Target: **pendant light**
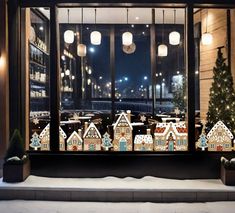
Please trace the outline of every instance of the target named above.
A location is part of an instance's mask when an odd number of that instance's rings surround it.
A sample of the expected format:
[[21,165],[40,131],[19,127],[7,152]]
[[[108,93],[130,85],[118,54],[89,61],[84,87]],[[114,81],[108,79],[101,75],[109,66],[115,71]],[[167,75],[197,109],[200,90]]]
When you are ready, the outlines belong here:
[[167,56],[168,52],[168,47],[163,43],[164,39],[164,9],[163,11],[163,22],[162,37],[162,45],[161,43],[158,47],[158,56],[163,57]]
[[83,20],[83,8],[81,8],[81,31],[80,44],[78,44],[77,49],[77,55],[81,57],[85,57],[86,55],[87,49],[85,44],[82,44],[82,34]]
[[[179,45],[180,41],[180,33],[174,30],[175,31],[172,31],[169,35],[169,43],[172,45]],[[174,26],[176,23],[176,11],[174,8]]]
[[[95,30],[96,31],[91,32],[90,37],[91,44],[96,45],[100,45],[101,43],[101,33],[99,31]],[[95,27],[96,25],[96,8],[95,10]]]
[[212,34],[207,31],[208,23],[208,9],[207,9],[206,24],[206,32],[202,34],[202,38],[201,42],[202,40],[202,45],[208,45],[212,44],[213,38]]
[[[64,41],[69,44],[72,44],[74,41],[74,32],[71,30],[66,30],[64,33]],[[68,25],[69,23],[69,8],[67,12],[68,14]]]
[[[128,32],[124,32],[122,35],[122,43],[124,46],[128,46],[132,44],[133,42],[133,36],[131,32],[127,31]],[[129,10],[127,8],[127,26],[128,24],[128,14]]]

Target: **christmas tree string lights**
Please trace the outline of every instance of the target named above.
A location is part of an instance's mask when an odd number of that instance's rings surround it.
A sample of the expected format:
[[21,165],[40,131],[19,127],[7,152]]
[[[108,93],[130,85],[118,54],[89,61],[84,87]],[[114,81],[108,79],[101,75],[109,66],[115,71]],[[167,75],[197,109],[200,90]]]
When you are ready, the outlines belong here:
[[217,58],[215,66],[213,69],[213,81],[212,85],[210,89],[210,98],[208,110],[207,115],[206,132],[208,133],[213,126],[220,120],[228,127],[233,134],[235,134],[235,125],[234,121],[235,115],[235,92],[233,86],[233,78],[231,72],[231,71],[225,62],[226,60],[223,56],[221,49],[225,47],[219,47],[218,50],[217,54]]

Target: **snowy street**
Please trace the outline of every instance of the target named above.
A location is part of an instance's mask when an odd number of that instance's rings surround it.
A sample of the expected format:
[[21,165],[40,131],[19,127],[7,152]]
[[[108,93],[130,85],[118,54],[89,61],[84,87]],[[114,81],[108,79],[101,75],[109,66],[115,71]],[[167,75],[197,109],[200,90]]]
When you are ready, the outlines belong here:
[[197,203],[108,203],[86,202],[66,202],[44,201],[30,201],[16,200],[14,201],[0,201],[0,212],[3,213],[66,213],[72,213],[76,212],[81,213],[136,213],[234,213],[235,206],[235,202],[219,202]]

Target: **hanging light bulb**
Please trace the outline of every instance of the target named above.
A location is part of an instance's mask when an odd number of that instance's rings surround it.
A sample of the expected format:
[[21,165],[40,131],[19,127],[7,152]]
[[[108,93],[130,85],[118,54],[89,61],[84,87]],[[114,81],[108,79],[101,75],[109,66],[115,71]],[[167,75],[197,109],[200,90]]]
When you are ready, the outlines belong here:
[[77,55],[81,57],[85,57],[87,52],[87,49],[85,44],[82,44],[82,33],[83,19],[83,8],[81,8],[82,12],[81,10],[81,40],[80,44],[77,45]]
[[[133,42],[133,34],[132,33],[127,31],[128,32],[124,32],[122,35],[122,43],[124,46],[128,46],[132,44]],[[129,10],[127,8],[127,25],[128,23],[128,14]]]
[[168,47],[163,43],[164,39],[164,9],[163,11],[163,22],[162,37],[162,45],[161,43],[158,47],[158,56],[163,57],[167,56],[168,54]]
[[[101,33],[99,31],[95,30],[96,31],[91,32],[90,37],[91,44],[96,45],[100,45],[101,43]],[[96,8],[95,10],[95,26],[96,24]]]
[[163,57],[167,56],[168,54],[168,47],[164,44],[162,44],[158,46],[158,56]]
[[90,38],[91,44],[96,45],[100,45],[101,43],[101,33],[98,31],[94,31],[90,34]]
[[77,49],[77,55],[81,57],[85,57],[87,52],[86,45],[82,44],[78,44]]
[[213,38],[212,34],[208,33],[203,33],[202,38],[202,45],[208,45],[212,44]]
[[175,31],[174,31],[170,33],[169,36],[169,43],[172,45],[178,45],[180,42],[180,36],[179,32]]
[[206,32],[202,34],[202,39],[201,37],[202,45],[208,45],[212,44],[213,40],[213,38],[212,34],[207,31],[208,21],[208,9],[207,9],[206,24]]
[[[64,41],[69,44],[72,44],[74,41],[74,32],[71,30],[66,30],[64,33]],[[68,25],[69,23],[69,8],[68,10]]]
[[126,32],[122,34],[122,43],[124,46],[128,46],[132,44],[133,42],[133,37],[132,33],[128,32]]
[[[180,33],[176,31],[172,31],[169,35],[169,43],[172,45],[178,45],[180,42]],[[174,26],[176,23],[176,10],[174,10]]]
[[65,75],[68,76],[70,75],[70,70],[68,69],[65,71]]

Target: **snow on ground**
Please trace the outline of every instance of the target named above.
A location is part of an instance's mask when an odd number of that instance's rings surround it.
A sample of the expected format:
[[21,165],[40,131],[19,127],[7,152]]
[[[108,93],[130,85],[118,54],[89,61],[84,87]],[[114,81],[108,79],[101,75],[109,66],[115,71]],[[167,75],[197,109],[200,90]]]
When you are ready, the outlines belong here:
[[235,202],[221,202],[199,203],[105,203],[83,202],[67,202],[45,201],[30,201],[17,200],[13,201],[0,201],[0,212],[3,213],[235,213]]
[[40,177],[31,175],[24,182],[18,183],[4,183],[0,178],[0,189],[9,188],[55,188],[64,189],[64,188],[73,190],[78,189],[126,189],[153,189],[161,191],[168,190],[173,190],[181,191],[179,190],[188,191],[192,190],[207,191],[235,191],[235,186],[226,186],[222,183],[220,179],[205,179],[185,180],[181,180],[162,178],[147,176],[140,179],[130,177],[122,178],[111,177],[99,178],[54,178]]

